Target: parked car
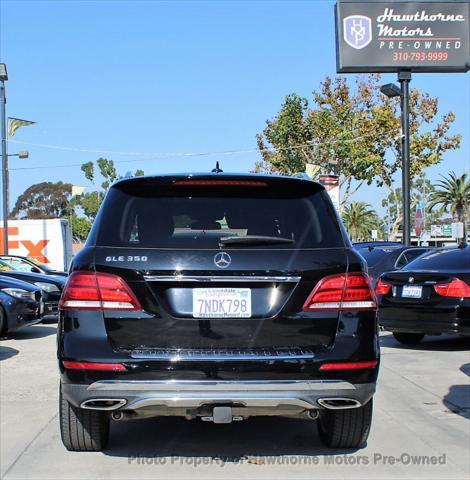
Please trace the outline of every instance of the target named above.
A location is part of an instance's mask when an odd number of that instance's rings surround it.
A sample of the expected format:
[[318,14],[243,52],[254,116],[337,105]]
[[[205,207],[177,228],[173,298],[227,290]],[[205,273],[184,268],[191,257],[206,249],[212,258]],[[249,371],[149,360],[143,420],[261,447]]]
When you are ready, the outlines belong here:
[[386,329],[392,332],[395,338],[403,344],[417,344],[427,335],[437,335],[448,333],[470,335],[470,246],[437,249],[422,256],[410,263],[400,271],[386,273],[377,281],[376,292],[379,303],[379,322]]
[[368,437],[372,416],[372,400],[378,372],[379,350],[375,297],[369,282],[363,258],[353,249],[324,188],[312,181],[291,177],[214,173],[208,174],[153,176],[119,180],[110,188],[84,248],[75,256],[61,300],[58,334],[58,357],[61,376],[60,395],[61,440],[69,451],[96,451],[105,447],[109,433],[109,421],[156,416],[180,416],[225,424],[257,415],[282,415],[319,420],[320,437],[327,446],[337,448],[360,448]]
[[383,273],[403,268],[410,262],[421,255],[434,249],[433,247],[419,247],[411,246],[407,247],[400,243],[390,242],[370,242],[366,243],[357,243],[353,246],[367,262],[369,274],[374,287],[378,279]]
[[40,289],[29,283],[19,280],[0,275],[0,335],[4,335],[19,328],[31,325],[40,321],[43,309]]
[[14,270],[14,268],[6,262],[0,259],[0,271],[5,271]]
[[0,269],[1,267],[1,263],[5,263],[11,267],[16,270],[34,273],[40,273],[46,275],[52,275],[65,276],[69,275],[65,272],[57,271],[33,258],[15,255],[0,255]]
[[62,276],[46,275],[15,270],[11,270],[9,271],[2,271],[1,275],[9,278],[13,278],[27,282],[41,289],[43,295],[44,305],[43,320],[58,320],[58,305],[61,294],[66,281],[66,278]]

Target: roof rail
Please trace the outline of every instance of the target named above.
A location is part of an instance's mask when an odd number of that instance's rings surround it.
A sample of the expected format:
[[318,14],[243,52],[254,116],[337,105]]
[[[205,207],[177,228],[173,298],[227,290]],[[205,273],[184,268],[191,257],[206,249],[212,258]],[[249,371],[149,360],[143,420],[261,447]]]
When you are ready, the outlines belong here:
[[295,178],[303,179],[306,180],[311,180],[310,176],[305,172],[299,172],[292,175]]

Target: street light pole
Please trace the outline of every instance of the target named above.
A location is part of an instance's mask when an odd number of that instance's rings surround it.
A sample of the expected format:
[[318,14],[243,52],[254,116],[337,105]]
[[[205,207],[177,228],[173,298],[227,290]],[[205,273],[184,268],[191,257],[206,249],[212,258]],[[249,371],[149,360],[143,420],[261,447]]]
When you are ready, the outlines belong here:
[[409,107],[409,85],[411,78],[411,72],[398,72],[398,80],[401,85],[401,113],[402,135],[402,172],[403,222],[403,244],[408,247],[411,243],[410,192],[410,127],[409,122],[410,118]]
[[5,64],[0,64],[0,98],[1,110],[0,114],[1,118],[1,130],[2,144],[1,148],[2,158],[2,179],[3,201],[3,254],[8,254],[8,199],[9,195],[8,188],[8,167],[7,144],[6,129],[7,131],[6,120],[6,103],[5,82],[8,78]]
[[385,84],[380,87],[380,91],[389,98],[400,97],[401,115],[401,149],[402,171],[402,204],[403,218],[402,243],[406,246],[411,245],[410,194],[410,130],[409,91],[409,84],[411,80],[411,72],[407,71],[398,72],[398,80],[400,83],[400,88],[395,84]]

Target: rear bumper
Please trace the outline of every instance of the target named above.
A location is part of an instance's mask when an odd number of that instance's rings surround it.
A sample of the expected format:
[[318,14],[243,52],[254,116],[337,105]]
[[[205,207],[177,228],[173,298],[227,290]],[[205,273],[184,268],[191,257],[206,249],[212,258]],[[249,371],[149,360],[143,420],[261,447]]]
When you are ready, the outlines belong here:
[[450,322],[435,320],[407,320],[385,319],[379,319],[379,324],[387,330],[392,332],[415,333],[421,333],[433,335],[442,334],[449,334],[470,335],[470,323],[464,324],[456,321]]
[[280,411],[296,413],[324,408],[321,399],[343,399],[354,400],[357,406],[365,404],[375,392],[375,383],[355,384],[340,380],[312,380],[266,381],[262,380],[238,381],[218,381],[214,380],[202,381],[139,381],[117,380],[100,380],[89,385],[77,384],[62,384],[62,393],[65,399],[76,406],[87,407],[86,403],[93,399],[106,400],[119,400],[120,402],[108,407],[100,408],[98,403],[98,409],[107,410],[119,410],[139,412],[152,411],[157,414],[172,415],[176,410],[181,415],[187,415],[195,411],[203,412],[204,408],[219,405],[227,405],[258,415],[275,414]]

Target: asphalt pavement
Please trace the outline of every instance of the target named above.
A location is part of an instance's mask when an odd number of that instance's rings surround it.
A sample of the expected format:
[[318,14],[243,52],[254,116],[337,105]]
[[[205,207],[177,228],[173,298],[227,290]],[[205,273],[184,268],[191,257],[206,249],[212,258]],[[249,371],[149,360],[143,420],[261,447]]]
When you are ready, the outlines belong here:
[[388,332],[381,335],[382,361],[378,391],[375,397],[373,426],[366,448],[355,451],[337,451],[324,448],[320,443],[315,422],[280,418],[257,418],[228,425],[221,425],[175,418],[139,420],[112,424],[109,447],[102,453],[75,453],[66,451],[61,444],[58,423],[58,373],[55,354],[55,324],[41,324],[21,330],[0,341],[0,475],[6,479],[127,479],[154,478],[171,479],[254,478],[258,479],[287,478],[385,478],[469,479],[470,473],[470,339],[447,337],[427,337],[419,347],[406,347],[399,345]]

